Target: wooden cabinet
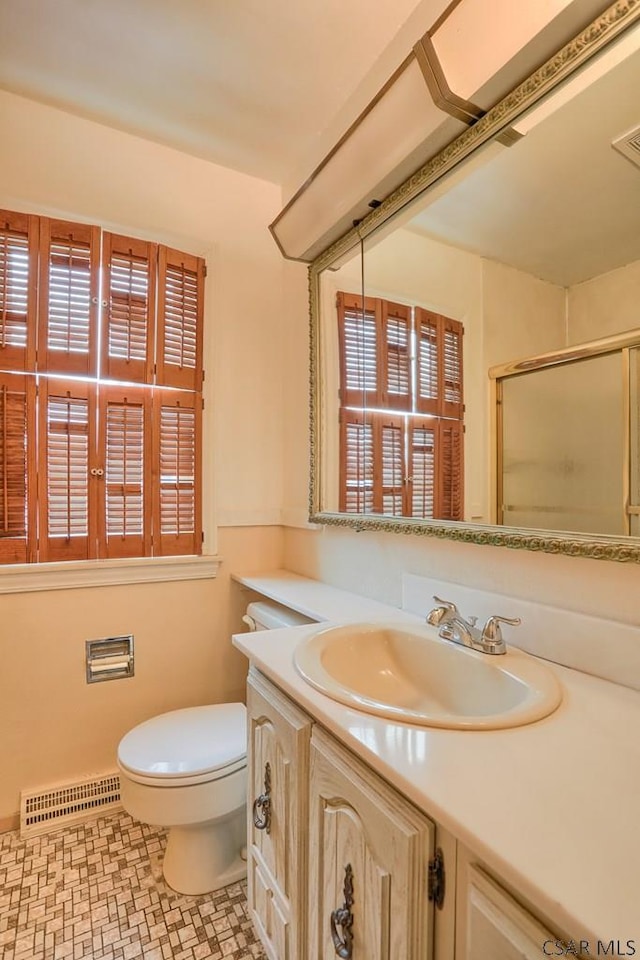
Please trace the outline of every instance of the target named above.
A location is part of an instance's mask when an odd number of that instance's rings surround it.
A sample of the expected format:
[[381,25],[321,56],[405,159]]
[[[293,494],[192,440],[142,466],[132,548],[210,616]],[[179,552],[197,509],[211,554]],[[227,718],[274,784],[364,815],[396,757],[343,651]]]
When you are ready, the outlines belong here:
[[[500,885],[484,869],[447,831],[437,827],[431,820],[306,715],[277,688],[252,668],[248,681],[249,750],[248,892],[250,915],[270,960],[457,960],[540,960],[546,943],[551,951],[559,938]],[[438,883],[432,883],[440,852],[444,851],[444,903],[434,908]]]
[[466,861],[463,853],[458,875],[456,895],[456,941],[455,960],[486,960],[493,957],[502,960],[539,960],[546,955],[555,955],[558,948],[558,938],[523,906],[475,863]]
[[270,960],[301,960],[305,955],[306,925],[306,834],[308,786],[308,757],[311,720],[276,688],[253,669],[248,680],[247,703],[249,725],[248,780],[248,897],[250,915]]
[[330,960],[338,955],[360,960],[426,960],[431,954],[433,905],[428,901],[428,865],[433,851],[435,829],[433,823],[323,731],[314,726],[311,744],[309,832],[309,941],[308,960]]

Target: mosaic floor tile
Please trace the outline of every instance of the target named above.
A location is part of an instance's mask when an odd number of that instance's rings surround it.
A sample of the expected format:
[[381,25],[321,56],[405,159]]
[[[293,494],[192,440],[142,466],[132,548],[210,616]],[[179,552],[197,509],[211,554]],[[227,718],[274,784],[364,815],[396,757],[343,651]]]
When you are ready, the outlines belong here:
[[267,960],[247,915],[246,883],[236,883],[206,896],[188,897],[172,891],[162,880],[161,864],[166,832],[134,821],[123,813],[77,825],[48,835],[21,840],[16,832],[0,835],[0,959],[5,960],[199,960]]

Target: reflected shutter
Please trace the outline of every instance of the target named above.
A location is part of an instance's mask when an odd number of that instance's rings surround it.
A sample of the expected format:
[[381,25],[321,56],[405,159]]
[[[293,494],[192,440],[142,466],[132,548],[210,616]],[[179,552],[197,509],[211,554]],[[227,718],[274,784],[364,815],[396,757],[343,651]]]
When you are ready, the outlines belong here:
[[382,385],[384,381],[381,372],[381,352],[379,348],[381,329],[381,319],[380,300],[346,293],[337,293],[337,303],[340,363],[341,401],[343,406],[380,406],[382,402]]
[[202,382],[203,299],[205,267],[202,259],[161,246],[159,250],[158,269],[157,379],[157,383],[163,386],[171,386],[192,390],[200,390]]
[[99,228],[91,226],[41,218],[40,239],[40,311],[38,369],[56,373],[70,373],[82,375],[96,375],[99,272]]
[[35,367],[36,303],[38,242],[38,218],[0,210],[0,370],[12,370],[33,371]]
[[99,528],[101,555],[110,558],[144,556],[151,554],[151,490],[150,483],[151,455],[150,446],[151,398],[148,392],[137,388],[100,387],[100,436],[99,441],[100,459],[104,466],[104,475],[100,485]]
[[405,513],[405,480],[406,472],[405,465],[404,418],[378,414],[376,418],[376,430],[379,439],[376,445],[380,452],[380,465],[376,473],[380,473],[380,482],[375,484],[375,495],[374,510],[386,515],[401,516]]
[[417,376],[417,387],[416,408],[418,412],[436,415],[439,411],[439,398],[441,378],[440,372],[439,325],[439,316],[422,308],[416,308]]
[[102,376],[111,379],[150,383],[153,377],[157,262],[157,245],[105,232],[103,236],[103,277],[106,305],[103,327],[102,352]]
[[0,563],[19,563],[34,559],[36,526],[35,519],[35,497],[33,493],[35,474],[33,445],[35,438],[34,420],[35,402],[35,384],[33,378],[9,373],[0,373]]
[[411,307],[382,300],[381,305],[382,318],[384,386],[382,400],[383,406],[409,412],[411,408]]
[[373,415],[366,413],[343,409],[340,412],[340,511],[352,513],[372,513],[374,509],[374,438]]
[[442,385],[440,393],[442,402],[440,410],[441,416],[462,420],[464,411],[463,402],[463,374],[462,357],[463,327],[461,323],[441,316],[442,342]]
[[412,418],[409,425],[409,473],[411,478],[410,483],[410,515],[415,518],[424,519],[433,519],[435,515],[436,463],[436,421],[422,421],[416,418]]
[[460,421],[450,420],[440,420],[438,428],[438,491],[436,507],[437,511],[435,515],[438,519],[451,520],[464,520],[463,487],[463,425]]
[[201,400],[199,396],[183,391],[158,391],[154,399],[154,461],[156,478],[153,543],[154,554],[163,555],[200,554],[202,541],[201,524],[201,500],[199,479],[201,472]]
[[95,501],[97,492],[95,485],[102,480],[97,476],[89,476],[94,461],[95,441],[95,386],[80,382],[43,380],[40,389],[40,446],[39,469],[40,491],[40,559],[52,561],[95,558],[96,552]]

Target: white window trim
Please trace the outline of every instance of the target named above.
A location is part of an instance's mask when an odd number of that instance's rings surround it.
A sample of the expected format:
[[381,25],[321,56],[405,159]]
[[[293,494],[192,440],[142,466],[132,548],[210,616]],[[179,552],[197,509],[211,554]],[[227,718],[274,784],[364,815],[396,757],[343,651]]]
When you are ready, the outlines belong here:
[[0,566],[0,594],[18,593],[105,586],[215,578],[222,560],[219,555],[205,556],[159,557],[152,558],[146,557],[111,560],[89,560],[7,565]]

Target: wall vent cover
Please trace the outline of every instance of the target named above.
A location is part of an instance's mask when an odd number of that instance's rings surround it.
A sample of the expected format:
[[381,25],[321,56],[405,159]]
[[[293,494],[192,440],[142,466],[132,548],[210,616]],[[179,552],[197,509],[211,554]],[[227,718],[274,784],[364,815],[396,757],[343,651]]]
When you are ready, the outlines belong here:
[[105,812],[110,812],[121,807],[119,774],[115,773],[36,791],[22,791],[21,796],[20,823],[20,837],[24,838],[42,834],[65,828],[69,824],[89,819]]
[[612,141],[612,147],[615,149],[637,166],[640,167],[640,126],[638,126]]

